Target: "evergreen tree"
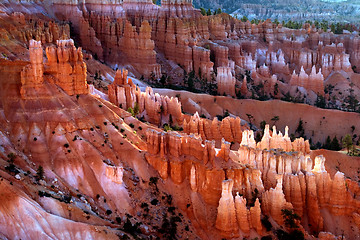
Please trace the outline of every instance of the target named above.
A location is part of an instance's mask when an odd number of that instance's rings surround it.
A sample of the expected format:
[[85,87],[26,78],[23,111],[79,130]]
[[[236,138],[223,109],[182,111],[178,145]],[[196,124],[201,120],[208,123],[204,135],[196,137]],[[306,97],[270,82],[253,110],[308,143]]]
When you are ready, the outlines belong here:
[[162,86],[166,86],[165,85],[167,81],[167,77],[166,74],[163,74],[160,79],[160,82]]
[[351,135],[347,134],[343,139],[342,142],[344,147],[346,147],[348,155],[349,154],[351,153],[351,149],[353,145],[352,139]]
[[201,7],[200,10],[202,15],[204,16],[208,15],[207,14],[205,9]]
[[330,150],[338,151],[342,149],[341,148],[338,140],[336,136],[332,139],[330,146]]
[[328,136],[324,145],[323,146],[324,150],[325,149],[331,150],[331,140],[330,136]]
[[299,136],[302,137],[304,136],[304,130],[302,118],[301,120],[300,118],[298,126],[295,132],[299,133]]
[[264,121],[260,122],[260,127],[263,132],[264,130],[266,125],[266,121],[262,120]]
[[279,116],[275,116],[270,120],[274,122],[273,125],[276,125],[276,122],[279,121]]
[[212,13],[211,9],[208,9],[207,13],[207,17],[208,16],[212,15]]
[[326,106],[326,102],[324,97],[320,95],[319,96],[318,94],[317,99],[315,103],[315,107],[316,106],[320,108],[325,108]]
[[40,180],[44,178],[44,170],[42,166],[40,165],[37,170],[36,177],[37,180]]

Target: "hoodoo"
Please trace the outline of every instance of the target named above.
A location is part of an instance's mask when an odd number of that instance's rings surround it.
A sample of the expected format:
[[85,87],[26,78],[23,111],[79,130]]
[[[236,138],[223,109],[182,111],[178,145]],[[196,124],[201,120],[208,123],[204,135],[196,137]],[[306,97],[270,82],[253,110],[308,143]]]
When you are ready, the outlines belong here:
[[[320,15],[311,12],[297,15],[289,10],[296,6],[286,1],[274,10],[255,3],[241,5],[241,9],[234,9],[242,1],[230,1],[174,0],[152,1],[148,0],[65,0],[23,1],[7,0],[0,4],[0,239],[223,239],[360,239],[360,155],[359,144],[360,46],[359,27],[350,21],[345,24],[329,21],[319,21],[318,16],[327,17],[327,8],[340,4],[339,11],[348,11],[350,0],[339,3],[327,2]],[[255,13],[281,19],[285,7],[294,20],[280,23],[276,19],[262,21],[252,18]],[[315,11],[325,4],[319,0],[304,0]],[[351,12],[356,13],[358,4],[351,1]],[[304,17],[314,18],[304,23],[296,20]],[[202,6],[207,8],[196,9],[193,5]]]

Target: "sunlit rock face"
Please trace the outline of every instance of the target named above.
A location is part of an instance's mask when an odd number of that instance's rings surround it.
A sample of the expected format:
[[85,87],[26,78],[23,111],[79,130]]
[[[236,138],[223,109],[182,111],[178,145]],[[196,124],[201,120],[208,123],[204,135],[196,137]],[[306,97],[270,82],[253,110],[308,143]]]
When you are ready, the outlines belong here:
[[[226,150],[225,144],[221,145],[221,149],[214,148],[214,142],[210,146],[208,141],[203,142],[200,136],[163,133],[153,131],[147,132],[147,139],[149,154],[146,158],[150,164],[156,168],[164,179],[171,179],[178,184],[183,183],[185,179],[189,179],[191,183],[191,189],[201,195],[204,201],[210,204],[218,203],[215,225],[223,237],[248,236],[251,228],[256,230],[259,235],[263,234],[263,227],[260,220],[262,215],[270,216],[279,225],[284,225],[283,210],[287,209],[294,212],[302,217],[306,216],[311,223],[311,231],[324,231],[324,217],[320,210],[326,207],[333,214],[337,216],[348,216],[359,201],[352,197],[350,190],[346,190],[343,174],[338,172],[332,179],[324,166],[325,160],[323,156],[317,156],[313,162],[309,156],[309,145],[299,138],[291,143],[286,129],[285,137],[274,128],[271,136],[267,125],[262,141],[257,144],[251,131],[244,130],[240,147],[236,155],[233,151]],[[205,172],[211,171],[212,178],[206,178],[205,187],[202,178],[199,174],[204,171],[200,166],[205,164],[210,169]],[[178,167],[173,168],[174,158],[183,159],[182,155],[189,159],[194,159],[190,166],[183,161],[177,163]],[[216,164],[221,161],[225,175],[215,175]],[[274,155],[273,151],[278,148],[287,151],[279,155]],[[234,163],[241,163],[247,165],[239,168]],[[298,152],[289,154],[295,147]],[[215,182],[222,179],[222,186]],[[208,190],[213,193],[211,199]],[[248,208],[250,202],[255,205]],[[357,215],[354,215],[353,219],[357,219]],[[178,163],[184,166],[179,168]],[[208,138],[204,133],[203,138]],[[345,202],[351,203],[345,206]]]
[[109,90],[108,92],[110,101],[117,106],[126,110],[130,109],[136,109],[133,111],[139,111],[134,115],[138,115],[143,117],[147,120],[153,123],[158,125],[164,121],[168,121],[172,118],[173,123],[181,124],[183,120],[183,114],[181,110],[181,103],[179,103],[178,99],[173,97],[169,98],[168,96],[161,96],[158,94],[153,92],[152,88],[147,87],[145,92],[143,92],[137,87],[133,84],[132,80],[127,78],[127,71],[125,70],[123,71],[119,70],[116,72],[115,79],[113,84],[109,85]]
[[83,60],[81,48],[77,49],[75,48],[73,40],[58,40],[56,48],[53,46],[46,48],[47,62],[43,64],[43,49],[40,42],[32,40],[31,39],[29,48],[30,56],[30,63],[21,73],[21,84],[22,82],[21,92],[22,98],[37,98],[38,94],[43,95],[49,94],[44,88],[44,79],[51,83],[54,83],[63,89],[68,95],[83,94],[88,94],[88,89],[86,79],[86,66]]
[[231,72],[231,68],[229,67],[218,67],[217,70],[217,85],[219,94],[224,94],[232,96],[235,96],[235,84],[236,80],[233,76]]
[[[240,21],[225,14],[204,17],[188,0],[163,1],[160,7],[149,0],[77,1],[9,1],[0,6],[0,146],[0,236],[6,239],[126,239],[128,234],[135,238],[170,239],[175,228],[177,239],[259,238],[270,235],[275,239],[275,230],[289,231],[283,211],[296,213],[300,218],[295,222],[306,239],[338,239],[342,232],[349,239],[356,239],[360,225],[359,185],[326,161],[325,157],[310,150],[310,140],[292,137],[286,124],[281,123],[281,130],[264,124],[262,129],[256,125],[271,114],[268,110],[274,101],[262,102],[232,99],[236,97],[252,97],[254,88],[258,87],[264,97],[279,99],[294,92],[306,95],[330,97],[325,85],[338,83],[340,74],[356,90],[357,77],[354,66],[359,66],[360,38],[354,34],[336,35],[305,25],[302,29],[294,30],[266,21],[255,24]],[[166,77],[165,87],[175,82],[181,86],[187,76],[193,76],[197,85],[216,84],[218,96],[151,88],[137,79],[149,79],[158,87],[162,76]],[[299,104],[289,103],[284,111],[291,121],[293,113],[298,110]],[[190,116],[185,110],[190,104],[195,109]],[[316,125],[309,121],[306,126],[315,131]],[[253,124],[250,117],[254,112],[258,114]],[[268,220],[274,229],[268,232]],[[254,105],[245,108],[247,101]],[[303,114],[313,116],[309,110]]]

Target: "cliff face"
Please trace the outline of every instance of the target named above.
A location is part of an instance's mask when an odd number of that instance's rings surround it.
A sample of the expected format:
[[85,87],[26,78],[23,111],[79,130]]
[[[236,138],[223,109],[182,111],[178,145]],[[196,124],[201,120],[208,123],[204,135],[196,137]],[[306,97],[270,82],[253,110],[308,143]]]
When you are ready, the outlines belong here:
[[[74,1],[58,1],[45,2],[41,1],[11,1],[0,6],[0,73],[2,77],[0,81],[0,199],[0,235],[6,238],[82,238],[91,239],[126,238],[121,228],[145,238],[169,238],[169,232],[178,229],[177,237],[193,239],[211,237],[211,239],[260,237],[275,233],[268,232],[263,224],[267,218],[276,230],[285,226],[283,210],[288,209],[299,215],[300,230],[308,237],[312,234],[322,239],[335,239],[342,229],[348,238],[356,238],[360,220],[359,185],[340,172],[332,173],[325,168],[325,158],[321,156],[310,157],[310,142],[301,138],[291,141],[287,126],[284,133],[266,124],[261,141],[255,141],[255,134],[244,120],[232,115],[221,120],[200,118],[198,112],[192,116],[184,114],[179,97],[170,97],[179,94],[197,109],[202,110],[202,104],[211,106],[209,111],[200,111],[209,118],[228,108],[236,115],[251,113],[257,114],[255,122],[275,112],[278,101],[263,102],[264,112],[255,101],[233,103],[232,98],[197,95],[192,101],[190,92],[172,92],[164,90],[170,96],[157,94],[150,86],[141,90],[127,73],[153,78],[154,84],[161,74],[171,73],[175,83],[192,71],[205,83],[216,78],[219,94],[249,96],[256,86],[262,86],[263,95],[281,98],[287,91],[298,89],[306,95],[325,95],[324,81],[335,73],[350,77],[356,76],[351,67],[359,64],[359,37],[354,35],[337,36],[319,31],[310,26],[297,30],[291,30],[267,21],[254,24],[234,19],[225,14],[203,17],[188,0],[162,1],[162,6],[156,6],[150,0]],[[104,71],[108,87],[108,95],[87,84],[88,72]],[[289,103],[285,111],[291,125],[297,124],[291,113],[296,110]],[[310,120],[314,116],[302,104],[300,114]],[[165,132],[159,128],[165,124],[184,130]],[[122,70],[114,71],[103,63]],[[320,111],[320,121],[326,120]],[[71,35],[77,41],[67,40]],[[96,63],[87,67],[85,62]],[[25,50],[30,39],[29,51]]]
[[[2,177],[1,190],[2,203],[0,207],[1,221],[1,235],[10,238],[21,237],[25,239],[46,238],[50,236],[54,238],[77,238],[100,239],[115,238],[122,231],[108,229],[108,220],[101,219],[100,215],[106,216],[106,209],[113,212],[132,212],[129,195],[124,187],[123,176],[125,171],[119,157],[122,158],[120,145],[113,143],[122,141],[128,148],[128,153],[133,154],[133,159],[140,159],[138,151],[131,147],[130,141],[138,142],[139,147],[143,141],[126,129],[129,141],[123,139],[123,135],[114,126],[128,129],[122,118],[105,104],[110,104],[89,94],[82,94],[87,85],[82,77],[85,73],[81,70],[77,76],[76,68],[83,68],[81,51],[75,49],[71,41],[59,42],[57,46],[47,49],[48,63],[43,63],[43,51],[40,42],[30,41],[30,64],[21,69],[27,63],[17,62],[1,61],[1,74],[9,79],[0,81],[1,116],[0,141],[4,147],[0,154],[1,164],[0,173]],[[8,155],[14,163],[13,172],[6,170]],[[100,203],[98,195],[108,199]],[[44,169],[42,173],[36,174],[37,169]],[[60,68],[66,64],[69,71]],[[75,83],[83,81],[83,86]],[[72,97],[68,94],[80,94]],[[67,83],[64,79],[72,80]]]
[[156,78],[159,78],[161,74],[161,70],[160,65],[156,63],[156,53],[154,50],[154,41],[151,40],[151,27],[147,21],[143,21],[138,34],[135,28],[128,22],[125,23],[124,31],[124,35],[119,41],[120,50],[124,53],[130,63],[143,75],[148,77],[152,74],[154,74]]
[[228,95],[232,96],[236,96],[235,91],[235,86],[236,80],[233,76],[231,72],[231,68],[229,67],[218,67],[217,70],[217,81],[218,93],[221,95],[225,94]]
[[145,92],[141,92],[141,90],[132,83],[131,79],[127,79],[127,71],[118,70],[116,73],[114,82],[109,87],[108,95],[111,102],[117,106],[126,110],[132,108],[137,116],[144,117],[146,121],[148,121],[158,125],[165,122],[170,122],[170,118],[173,124],[181,125],[183,118],[183,114],[181,110],[181,105],[177,98],[162,96],[153,93],[152,89],[148,87]]
[[190,134],[198,134],[204,139],[210,140],[214,140],[220,142],[222,138],[229,142],[236,142],[240,143],[242,140],[242,132],[249,128],[245,125],[241,123],[241,118],[234,118],[228,117],[219,122],[217,118],[213,118],[213,121],[207,119],[201,118],[197,112],[196,114],[189,119],[189,121],[185,119],[182,125],[185,133]]
[[[164,74],[171,77],[173,83],[183,82],[184,74],[193,72],[204,80],[217,80],[219,93],[234,96],[241,90],[239,85],[223,68],[230,68],[234,77],[249,71],[255,85],[262,85],[264,89],[255,94],[258,98],[265,96],[279,99],[287,94],[296,95],[299,90],[309,103],[315,103],[314,94],[325,96],[325,80],[334,73],[341,73],[345,78],[353,76],[353,68],[359,66],[359,37],[351,34],[338,36],[331,33],[326,33],[306,23],[301,30],[293,30],[273,23],[269,20],[255,24],[234,19],[225,14],[218,14],[214,16],[203,16],[193,7],[191,1],[164,1],[161,6],[154,5],[151,1],[116,1],[112,3],[88,1],[84,3],[55,1],[51,3],[50,15],[61,21],[69,21],[74,36],[84,49],[92,53],[95,58],[105,62],[114,68],[127,68],[136,76],[156,80]],[[18,34],[20,39],[28,39],[32,37],[45,43],[52,42],[70,35],[70,25],[51,23],[42,20],[32,25],[32,29]],[[4,12],[12,13],[11,19],[29,24],[26,13],[21,10],[22,4],[12,4],[20,9],[13,14],[11,8],[4,8]],[[242,96],[248,96],[243,85]],[[177,69],[173,73],[170,68]]]
[[24,69],[21,73],[21,81],[22,85],[21,90],[21,94],[23,98],[38,98],[37,94],[44,95],[48,95],[44,89],[44,79],[59,86],[69,95],[82,94],[88,94],[88,88],[86,80],[86,66],[83,60],[81,48],[77,49],[75,48],[73,40],[57,40],[57,47],[50,47],[46,48],[46,53],[48,62],[44,64],[43,61],[43,49],[40,42],[32,40],[30,42],[30,65],[24,68]]
[[[57,47],[50,47],[46,48],[46,54],[49,62],[45,66],[45,73],[50,75],[55,76],[54,83],[62,88],[66,92],[70,95],[81,94],[88,94],[88,88],[86,80],[86,76],[87,72],[86,65],[83,60],[82,48],[75,48],[73,40],[58,40],[57,43]],[[49,80],[50,82],[53,80]]]
[[[316,157],[314,161],[309,157],[309,145],[299,139],[291,143],[286,133],[284,137],[274,129],[271,137],[267,126],[262,141],[256,144],[252,132],[244,131],[240,148],[237,152],[231,151],[226,147],[227,143],[223,141],[221,149],[217,150],[214,146],[214,142],[204,141],[199,137],[192,135],[183,135],[176,133],[165,133],[153,131],[147,132],[147,141],[149,153],[146,157],[147,161],[157,170],[162,178],[166,179],[170,178],[175,184],[184,184],[186,178],[190,180],[192,190],[200,194],[205,203],[218,205],[215,226],[224,237],[248,236],[250,229],[255,229],[259,235],[263,234],[263,228],[260,220],[261,216],[269,216],[279,225],[284,225],[283,209],[292,210],[302,218],[308,218],[311,231],[318,232],[329,229],[324,227],[325,216],[321,211],[325,209],[329,210],[333,216],[347,216],[354,211],[359,202],[350,189],[345,187],[345,180],[342,173],[337,173],[332,179],[326,171],[324,166],[325,158],[321,156]],[[297,147],[296,152],[289,153],[291,147]],[[274,148],[287,151],[282,153],[277,152]],[[253,207],[248,208],[248,203],[254,204]],[[218,184],[220,179],[223,185]],[[240,163],[243,167],[236,165]],[[356,214],[353,219],[357,219]],[[197,216],[206,218],[207,216]]]
[[306,89],[311,90],[318,94],[323,95],[324,95],[324,87],[323,83],[324,81],[324,77],[321,72],[321,70],[320,69],[318,73],[316,73],[316,69],[314,65],[312,68],[311,74],[309,75],[306,74],[303,68],[301,68],[299,75],[296,75],[295,70],[293,73],[291,77],[290,84],[298,86],[303,87]]

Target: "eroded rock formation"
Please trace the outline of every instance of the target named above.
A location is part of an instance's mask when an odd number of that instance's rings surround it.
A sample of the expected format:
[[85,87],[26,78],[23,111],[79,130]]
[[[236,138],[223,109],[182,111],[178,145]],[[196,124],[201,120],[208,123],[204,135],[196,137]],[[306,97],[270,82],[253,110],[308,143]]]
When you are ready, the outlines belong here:
[[149,77],[152,73],[156,78],[160,78],[161,74],[161,70],[160,65],[156,63],[156,53],[154,50],[155,45],[153,40],[151,40],[151,33],[152,29],[148,22],[149,21],[143,21],[138,34],[136,28],[132,26],[130,22],[125,22],[124,32],[124,36],[120,40],[119,44],[121,49],[127,57],[130,64],[134,65],[137,70],[144,76]]
[[308,90],[311,90],[317,94],[322,95],[324,95],[324,77],[320,69],[318,73],[316,73],[316,67],[314,66],[313,65],[310,75],[306,74],[303,67],[302,67],[298,76],[295,72],[295,70],[291,76],[290,84],[293,85],[302,87]]
[[217,76],[216,80],[217,80],[218,93],[221,95],[226,94],[224,95],[236,96],[235,91],[235,86],[236,80],[233,76],[231,71],[232,71],[230,67],[218,67],[217,70]]
[[21,74],[21,81],[22,85],[21,90],[21,94],[23,98],[37,98],[36,94],[45,95],[49,94],[44,89],[44,82],[45,78],[49,82],[57,85],[70,95],[81,94],[88,94],[88,88],[86,80],[86,66],[84,62],[81,48],[76,49],[73,40],[57,40],[57,47],[49,46],[46,50],[47,62],[43,63],[43,49],[40,42],[31,39],[29,48],[30,56],[30,65],[24,68]]
[[[177,184],[183,183],[185,179],[189,179],[191,183],[191,189],[201,194],[205,202],[210,204],[218,201],[217,214],[215,225],[222,235],[228,237],[241,236],[248,236],[251,228],[255,229],[261,236],[263,227],[260,220],[263,215],[270,216],[279,225],[284,225],[284,218],[282,210],[287,209],[292,210],[302,218],[306,216],[311,225],[311,231],[318,232],[324,230],[324,217],[321,212],[322,208],[327,208],[336,216],[344,216],[350,214],[359,201],[351,196],[351,190],[345,188],[345,180],[342,173],[337,173],[333,179],[326,171],[324,165],[325,159],[321,156],[316,157],[314,161],[309,157],[309,145],[303,141],[299,145],[299,138],[292,143],[287,135],[283,137],[281,133],[277,133],[275,127],[271,136],[267,125],[262,142],[256,143],[250,130],[243,131],[242,142],[238,151],[234,152],[226,148],[226,141],[221,145],[221,149],[216,149],[214,143],[207,140],[203,143],[201,136],[183,135],[176,133],[163,133],[152,130],[147,133],[147,140],[149,152],[147,159],[149,163],[156,168],[164,179],[170,178]],[[175,161],[175,159],[191,159],[195,157],[191,164]],[[206,176],[213,176],[204,178],[200,175],[205,165],[211,168],[206,171]],[[218,162],[222,162],[222,173],[215,169]],[[282,149],[286,152],[281,153],[273,149]],[[250,202],[254,203],[253,207],[247,207]],[[294,146],[298,152],[288,153],[294,150]],[[222,180],[222,187],[217,183]],[[195,129],[194,124],[189,127]],[[330,193],[324,189],[331,189]],[[210,192],[214,193],[210,198]]]
[[[256,85],[263,85],[263,95],[280,98],[295,86],[324,96],[324,81],[335,72],[349,78],[354,75],[352,66],[359,67],[360,38],[354,34],[338,35],[319,31],[308,26],[298,30],[291,30],[267,21],[254,24],[234,19],[225,14],[202,17],[189,0],[162,1],[162,6],[156,6],[150,0],[76,1],[63,1],[57,0],[44,7],[42,1],[11,1],[0,6],[2,22],[0,34],[5,43],[1,43],[0,73],[4,76],[0,82],[0,155],[1,191],[12,201],[5,201],[0,205],[2,220],[13,224],[1,224],[1,234],[8,238],[25,237],[43,238],[37,231],[38,227],[55,238],[63,236],[56,231],[56,224],[62,223],[61,231],[75,237],[101,239],[125,236],[116,229],[124,227],[119,222],[132,221],[127,214],[138,222],[146,220],[139,207],[157,191],[180,209],[185,222],[192,222],[190,231],[182,236],[192,239],[204,235],[219,239],[226,237],[260,237],[268,235],[261,221],[266,215],[276,229],[284,226],[283,209],[291,209],[300,216],[301,231],[306,231],[323,239],[336,239],[337,230],[330,229],[329,218],[340,224],[347,224],[358,232],[360,223],[359,186],[340,172],[331,175],[325,167],[325,157],[319,156],[311,159],[309,142],[301,138],[291,141],[286,127],[284,135],[266,125],[262,140],[256,143],[253,131],[238,117],[209,120],[202,118],[197,114],[191,117],[183,114],[178,98],[158,95],[150,87],[143,92],[127,77],[128,70],[117,71],[113,83],[108,86],[109,103],[105,95],[88,94],[87,69],[83,58],[104,68],[103,61],[115,68],[120,66],[131,70],[136,75],[157,78],[161,76],[160,62],[165,73],[171,72],[175,82],[192,71],[205,82],[217,75],[219,93],[235,96],[238,89],[242,96],[248,96]],[[184,127],[184,132],[164,132],[156,127],[166,123]],[[32,221],[25,222],[20,212],[31,213],[40,224],[35,228]],[[150,226],[140,226],[143,235],[151,234],[160,230]],[[70,27],[75,39],[87,51],[86,55],[69,39]],[[44,179],[35,180],[36,170],[41,165],[44,169]],[[30,38],[29,56],[22,54]],[[11,159],[18,173],[9,170]],[[41,44],[46,44],[46,61]],[[112,80],[113,70],[109,69],[108,80]],[[234,76],[243,78],[241,86]],[[132,116],[151,122],[143,123]],[[151,212],[158,207],[144,208]],[[356,236],[351,231],[347,231],[348,236]],[[18,31],[14,30],[20,25],[25,26]],[[100,93],[92,86],[92,93]],[[162,179],[156,183],[157,173]],[[19,222],[27,227],[19,229]],[[166,205],[165,211],[173,211]]]
[[183,114],[181,110],[181,105],[177,98],[165,96],[161,96],[153,91],[150,87],[147,87],[145,92],[141,92],[140,88],[139,88],[133,84],[131,79],[127,77],[127,70],[118,70],[116,73],[114,82],[109,87],[108,93],[110,101],[117,106],[126,110],[132,108],[135,114],[145,118],[148,121],[158,125],[164,122],[168,123],[169,122],[181,124],[183,120]]
[[219,141],[223,138],[229,142],[236,142],[240,143],[242,140],[242,132],[248,128],[242,123],[240,118],[234,118],[228,117],[224,119],[220,122],[217,118],[214,118],[213,121],[207,119],[201,118],[197,112],[188,120],[190,121],[184,120],[183,125],[183,131],[188,134],[199,134],[203,139]]

